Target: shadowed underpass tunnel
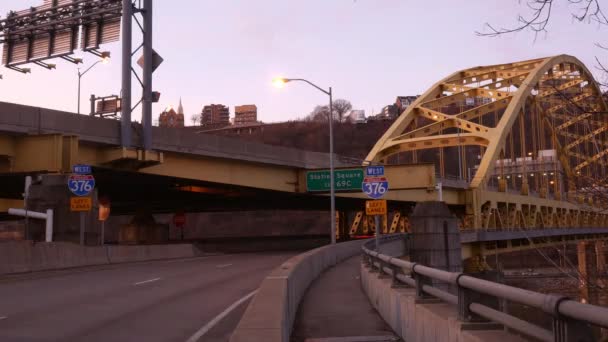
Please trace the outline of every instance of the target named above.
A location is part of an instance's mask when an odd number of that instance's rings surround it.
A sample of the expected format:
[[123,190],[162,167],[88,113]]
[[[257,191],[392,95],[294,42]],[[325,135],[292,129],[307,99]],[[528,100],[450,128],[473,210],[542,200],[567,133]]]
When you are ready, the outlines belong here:
[[[136,172],[120,171],[94,167],[93,172],[99,197],[107,197],[111,202],[111,215],[131,215],[143,210],[152,213],[172,213],[177,211],[190,212],[215,212],[269,210],[294,210],[329,211],[329,196],[291,193],[207,182],[154,175]],[[0,174],[0,198],[22,199],[26,173]],[[364,207],[364,199],[336,197],[336,210],[341,211],[361,211]],[[402,208],[413,204],[397,202],[388,205]],[[7,213],[0,213],[2,218],[8,218]],[[36,174],[28,174],[35,178]]]

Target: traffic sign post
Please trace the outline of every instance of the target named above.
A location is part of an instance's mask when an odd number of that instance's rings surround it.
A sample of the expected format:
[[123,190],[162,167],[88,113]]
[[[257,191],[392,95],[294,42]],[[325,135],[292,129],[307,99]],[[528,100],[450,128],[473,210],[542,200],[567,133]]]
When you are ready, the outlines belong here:
[[369,200],[367,201],[366,202],[366,215],[370,216],[375,215],[379,216],[380,215],[386,215],[387,213],[387,204],[386,200]]
[[73,173],[76,174],[83,175],[87,175],[92,173],[92,170],[90,165],[86,165],[78,164],[73,166]]
[[[335,191],[340,191],[357,190],[361,189],[361,183],[364,177],[364,173],[362,169],[351,169],[335,170],[334,173]],[[330,178],[330,170],[319,170],[317,171],[310,171],[306,172],[306,188],[308,192],[329,192],[331,183]]]
[[186,217],[184,213],[182,212],[178,212],[174,214],[173,219],[173,223],[176,227],[180,228],[181,232],[181,240],[185,239],[184,238],[184,227],[186,223]]
[[75,175],[71,175],[68,180],[68,188],[74,195],[83,197],[89,195],[93,190],[95,186],[95,178],[91,175],[77,174]]
[[68,179],[67,185],[69,190],[78,197],[72,197],[70,201],[70,209],[74,212],[80,212],[80,244],[85,245],[85,227],[86,213],[90,211],[92,207],[92,200],[90,195],[93,191],[95,186],[95,178],[90,174],[92,171],[92,166],[79,164],[78,165],[74,165],[72,169],[73,173]]
[[99,212],[98,213],[98,218],[101,223],[100,245],[101,243],[102,247],[105,243],[105,222],[108,218],[110,214],[111,203],[109,198],[105,197],[102,197],[98,199]]
[[70,200],[70,210],[73,212],[87,212],[91,210],[92,208],[92,201],[91,197],[71,197]]
[[376,251],[380,253],[379,238],[381,231],[381,215],[386,215],[387,210],[386,205],[386,200],[378,200],[385,195],[389,188],[388,180],[384,175],[384,166],[368,166],[365,171],[365,177],[362,183],[362,191],[369,197],[377,201],[366,201],[366,215],[373,215],[375,219],[376,233]]

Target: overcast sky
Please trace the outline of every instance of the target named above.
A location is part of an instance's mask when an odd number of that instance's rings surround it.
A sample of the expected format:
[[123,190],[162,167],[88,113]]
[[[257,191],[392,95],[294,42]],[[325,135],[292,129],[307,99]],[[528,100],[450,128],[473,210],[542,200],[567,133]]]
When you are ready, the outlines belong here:
[[[607,30],[591,23],[573,23],[566,0],[558,1],[548,33],[535,38],[532,32],[523,32],[498,38],[477,37],[474,31],[483,30],[485,22],[507,27],[515,25],[518,13],[526,13],[525,1],[509,0],[423,1],[389,0],[175,0],[154,1],[154,48],[165,60],[154,74],[154,89],[162,92],[160,102],[153,107],[154,118],[169,104],[176,107],[181,95],[186,115],[186,122],[206,104],[217,103],[229,105],[232,117],[235,105],[254,104],[258,106],[258,118],[266,123],[304,117],[315,105],[327,103],[327,96],[305,84],[289,84],[281,90],[272,87],[271,80],[277,76],[306,78],[324,88],[332,86],[336,97],[350,100],[354,108],[377,112],[400,95],[419,95],[439,79],[457,70],[480,65],[501,63],[560,54],[569,54],[578,57],[597,75],[594,56],[608,57],[594,45]],[[32,65],[32,73],[25,75],[3,68],[0,72],[5,77],[0,82],[0,100],[76,112],[77,70],[74,64],[57,60],[57,69],[51,71]],[[120,43],[103,46],[112,53],[112,61],[106,65],[99,64],[82,78],[82,109],[87,112],[89,94],[106,95],[120,93]],[[41,4],[43,0],[1,0],[0,14]],[[83,69],[98,58],[87,53]],[[134,80],[134,98],[139,97],[138,82]],[[134,119],[139,121],[141,108],[132,113]],[[140,40],[139,34],[134,34],[135,41]]]

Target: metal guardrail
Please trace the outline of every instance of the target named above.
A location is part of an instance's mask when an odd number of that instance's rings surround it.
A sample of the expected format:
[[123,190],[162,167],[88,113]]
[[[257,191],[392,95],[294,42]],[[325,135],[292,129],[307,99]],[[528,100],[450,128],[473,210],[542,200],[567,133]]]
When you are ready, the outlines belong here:
[[[382,273],[390,275],[394,284],[406,284],[416,289],[416,297],[423,298],[435,297],[458,306],[458,319],[467,322],[478,321],[482,318],[496,322],[525,335],[547,342],[587,341],[581,338],[581,323],[590,323],[601,327],[608,328],[608,308],[589,304],[583,304],[564,296],[540,293],[481,279],[455,272],[450,272],[429,267],[381,254],[373,250],[375,241],[368,241],[362,246],[364,260],[368,265]],[[482,296],[514,302],[538,309],[553,317],[553,330],[548,330],[490,307],[478,302]],[[456,287],[458,296],[432,286],[430,280],[436,280]],[[389,235],[382,241],[389,241]],[[401,234],[397,238],[404,238]],[[409,271],[409,275],[403,271]]]

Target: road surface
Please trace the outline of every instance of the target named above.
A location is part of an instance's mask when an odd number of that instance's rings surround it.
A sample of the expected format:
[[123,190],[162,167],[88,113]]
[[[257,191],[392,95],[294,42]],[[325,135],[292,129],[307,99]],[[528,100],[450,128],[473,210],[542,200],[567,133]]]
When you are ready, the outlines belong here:
[[0,277],[0,341],[180,341],[227,341],[243,313],[251,296],[267,273],[295,253],[283,252],[208,256],[192,259],[182,259],[106,266],[51,272],[35,273],[14,277]]

